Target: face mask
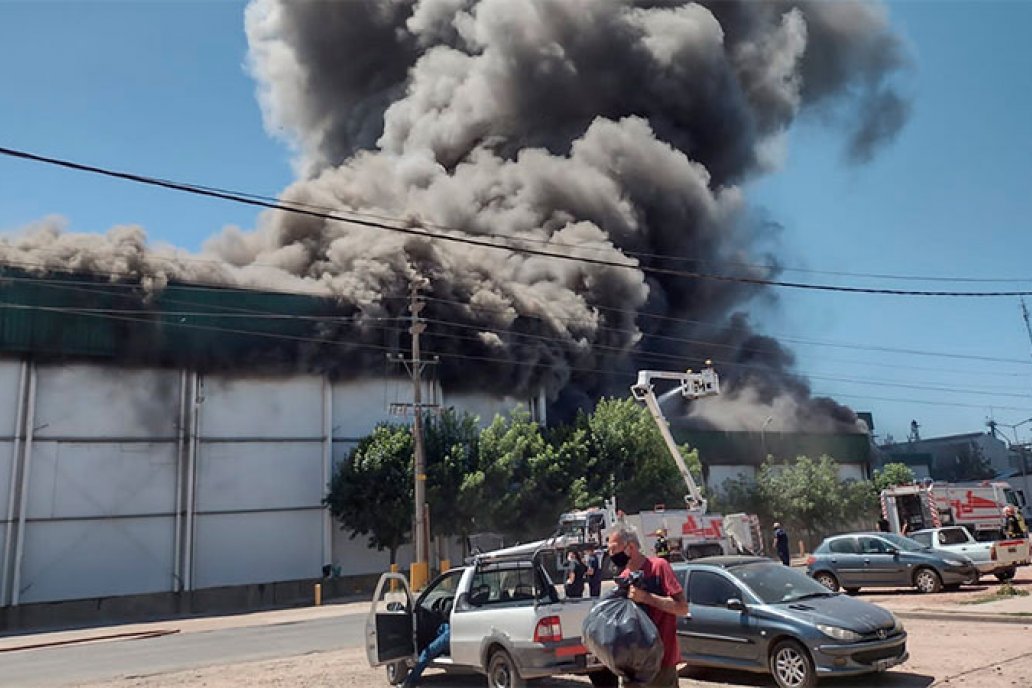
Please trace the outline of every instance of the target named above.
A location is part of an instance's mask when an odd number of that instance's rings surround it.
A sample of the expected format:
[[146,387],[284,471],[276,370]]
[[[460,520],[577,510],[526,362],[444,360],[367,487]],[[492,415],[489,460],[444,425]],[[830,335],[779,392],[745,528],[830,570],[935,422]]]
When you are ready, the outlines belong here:
[[621,570],[626,567],[630,559],[629,555],[623,551],[610,555],[610,559],[613,564]]

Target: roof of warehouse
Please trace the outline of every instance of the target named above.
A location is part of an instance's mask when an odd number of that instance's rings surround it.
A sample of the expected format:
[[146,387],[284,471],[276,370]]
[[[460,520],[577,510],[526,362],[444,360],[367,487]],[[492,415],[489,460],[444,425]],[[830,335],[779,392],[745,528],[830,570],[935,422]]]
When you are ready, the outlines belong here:
[[152,365],[190,365],[201,369],[290,362],[293,367],[316,356],[333,358],[335,349],[350,344],[333,337],[333,321],[349,315],[331,298],[224,287],[212,287],[175,283],[149,294],[138,282],[117,281],[93,275],[54,273],[38,276],[19,269],[0,268],[0,353],[31,354],[42,359],[103,359]]

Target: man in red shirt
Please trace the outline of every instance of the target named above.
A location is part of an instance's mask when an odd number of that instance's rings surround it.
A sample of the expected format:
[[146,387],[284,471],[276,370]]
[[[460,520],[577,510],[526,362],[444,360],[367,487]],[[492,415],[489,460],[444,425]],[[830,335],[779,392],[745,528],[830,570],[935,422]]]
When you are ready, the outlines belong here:
[[635,571],[642,571],[643,578],[640,586],[630,586],[628,598],[643,606],[657,628],[664,647],[664,653],[660,672],[648,685],[634,684],[634,688],[678,688],[677,665],[681,661],[676,632],[677,617],[688,616],[689,608],[684,591],[667,560],[656,557],[647,557],[642,554],[640,540],[634,528],[625,524],[619,524],[610,534],[608,541],[608,551],[610,559],[617,567],[622,569],[620,576],[626,576]]

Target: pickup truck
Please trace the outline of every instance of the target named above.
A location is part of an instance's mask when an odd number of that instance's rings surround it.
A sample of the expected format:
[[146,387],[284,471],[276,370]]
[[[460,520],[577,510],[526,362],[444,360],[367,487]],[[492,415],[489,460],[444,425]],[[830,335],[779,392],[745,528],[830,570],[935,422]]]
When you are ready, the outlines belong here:
[[976,540],[963,525],[920,530],[906,536],[931,549],[964,555],[972,560],[981,575],[993,574],[1001,581],[1011,580],[1016,572],[1016,566],[1029,563],[1029,541],[1024,539],[981,542]]
[[441,622],[450,623],[450,649],[428,666],[451,672],[484,674],[492,688],[522,688],[527,680],[562,674],[587,674],[595,686],[616,686],[616,678],[587,651],[580,638],[583,621],[596,599],[561,599],[545,568],[532,557],[494,556],[488,554],[475,556],[468,565],[448,570],[437,577],[415,598],[403,574],[385,573],[378,582],[366,624],[366,651],[370,666],[386,666],[388,681],[394,686],[402,683],[422,650],[434,639]]

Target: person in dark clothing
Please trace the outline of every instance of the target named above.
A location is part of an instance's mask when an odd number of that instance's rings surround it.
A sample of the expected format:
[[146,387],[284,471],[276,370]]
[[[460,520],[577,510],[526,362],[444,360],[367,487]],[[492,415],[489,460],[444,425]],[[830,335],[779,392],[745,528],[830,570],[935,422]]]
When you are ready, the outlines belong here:
[[890,528],[888,520],[883,516],[878,521],[878,528],[879,532],[890,532]]
[[602,555],[597,551],[593,549],[589,551],[586,563],[586,576],[590,597],[595,598],[600,597],[603,574],[602,565]]
[[579,598],[583,596],[587,568],[582,559],[580,552],[576,550],[572,550],[568,553],[567,570],[567,577],[565,585],[565,593],[567,598]]
[[669,560],[670,548],[665,536],[666,534],[665,530],[661,529],[655,532],[656,540],[654,548],[656,556],[665,559]]
[[786,566],[790,565],[789,543],[787,534],[779,522],[774,522],[774,546],[780,560]]

